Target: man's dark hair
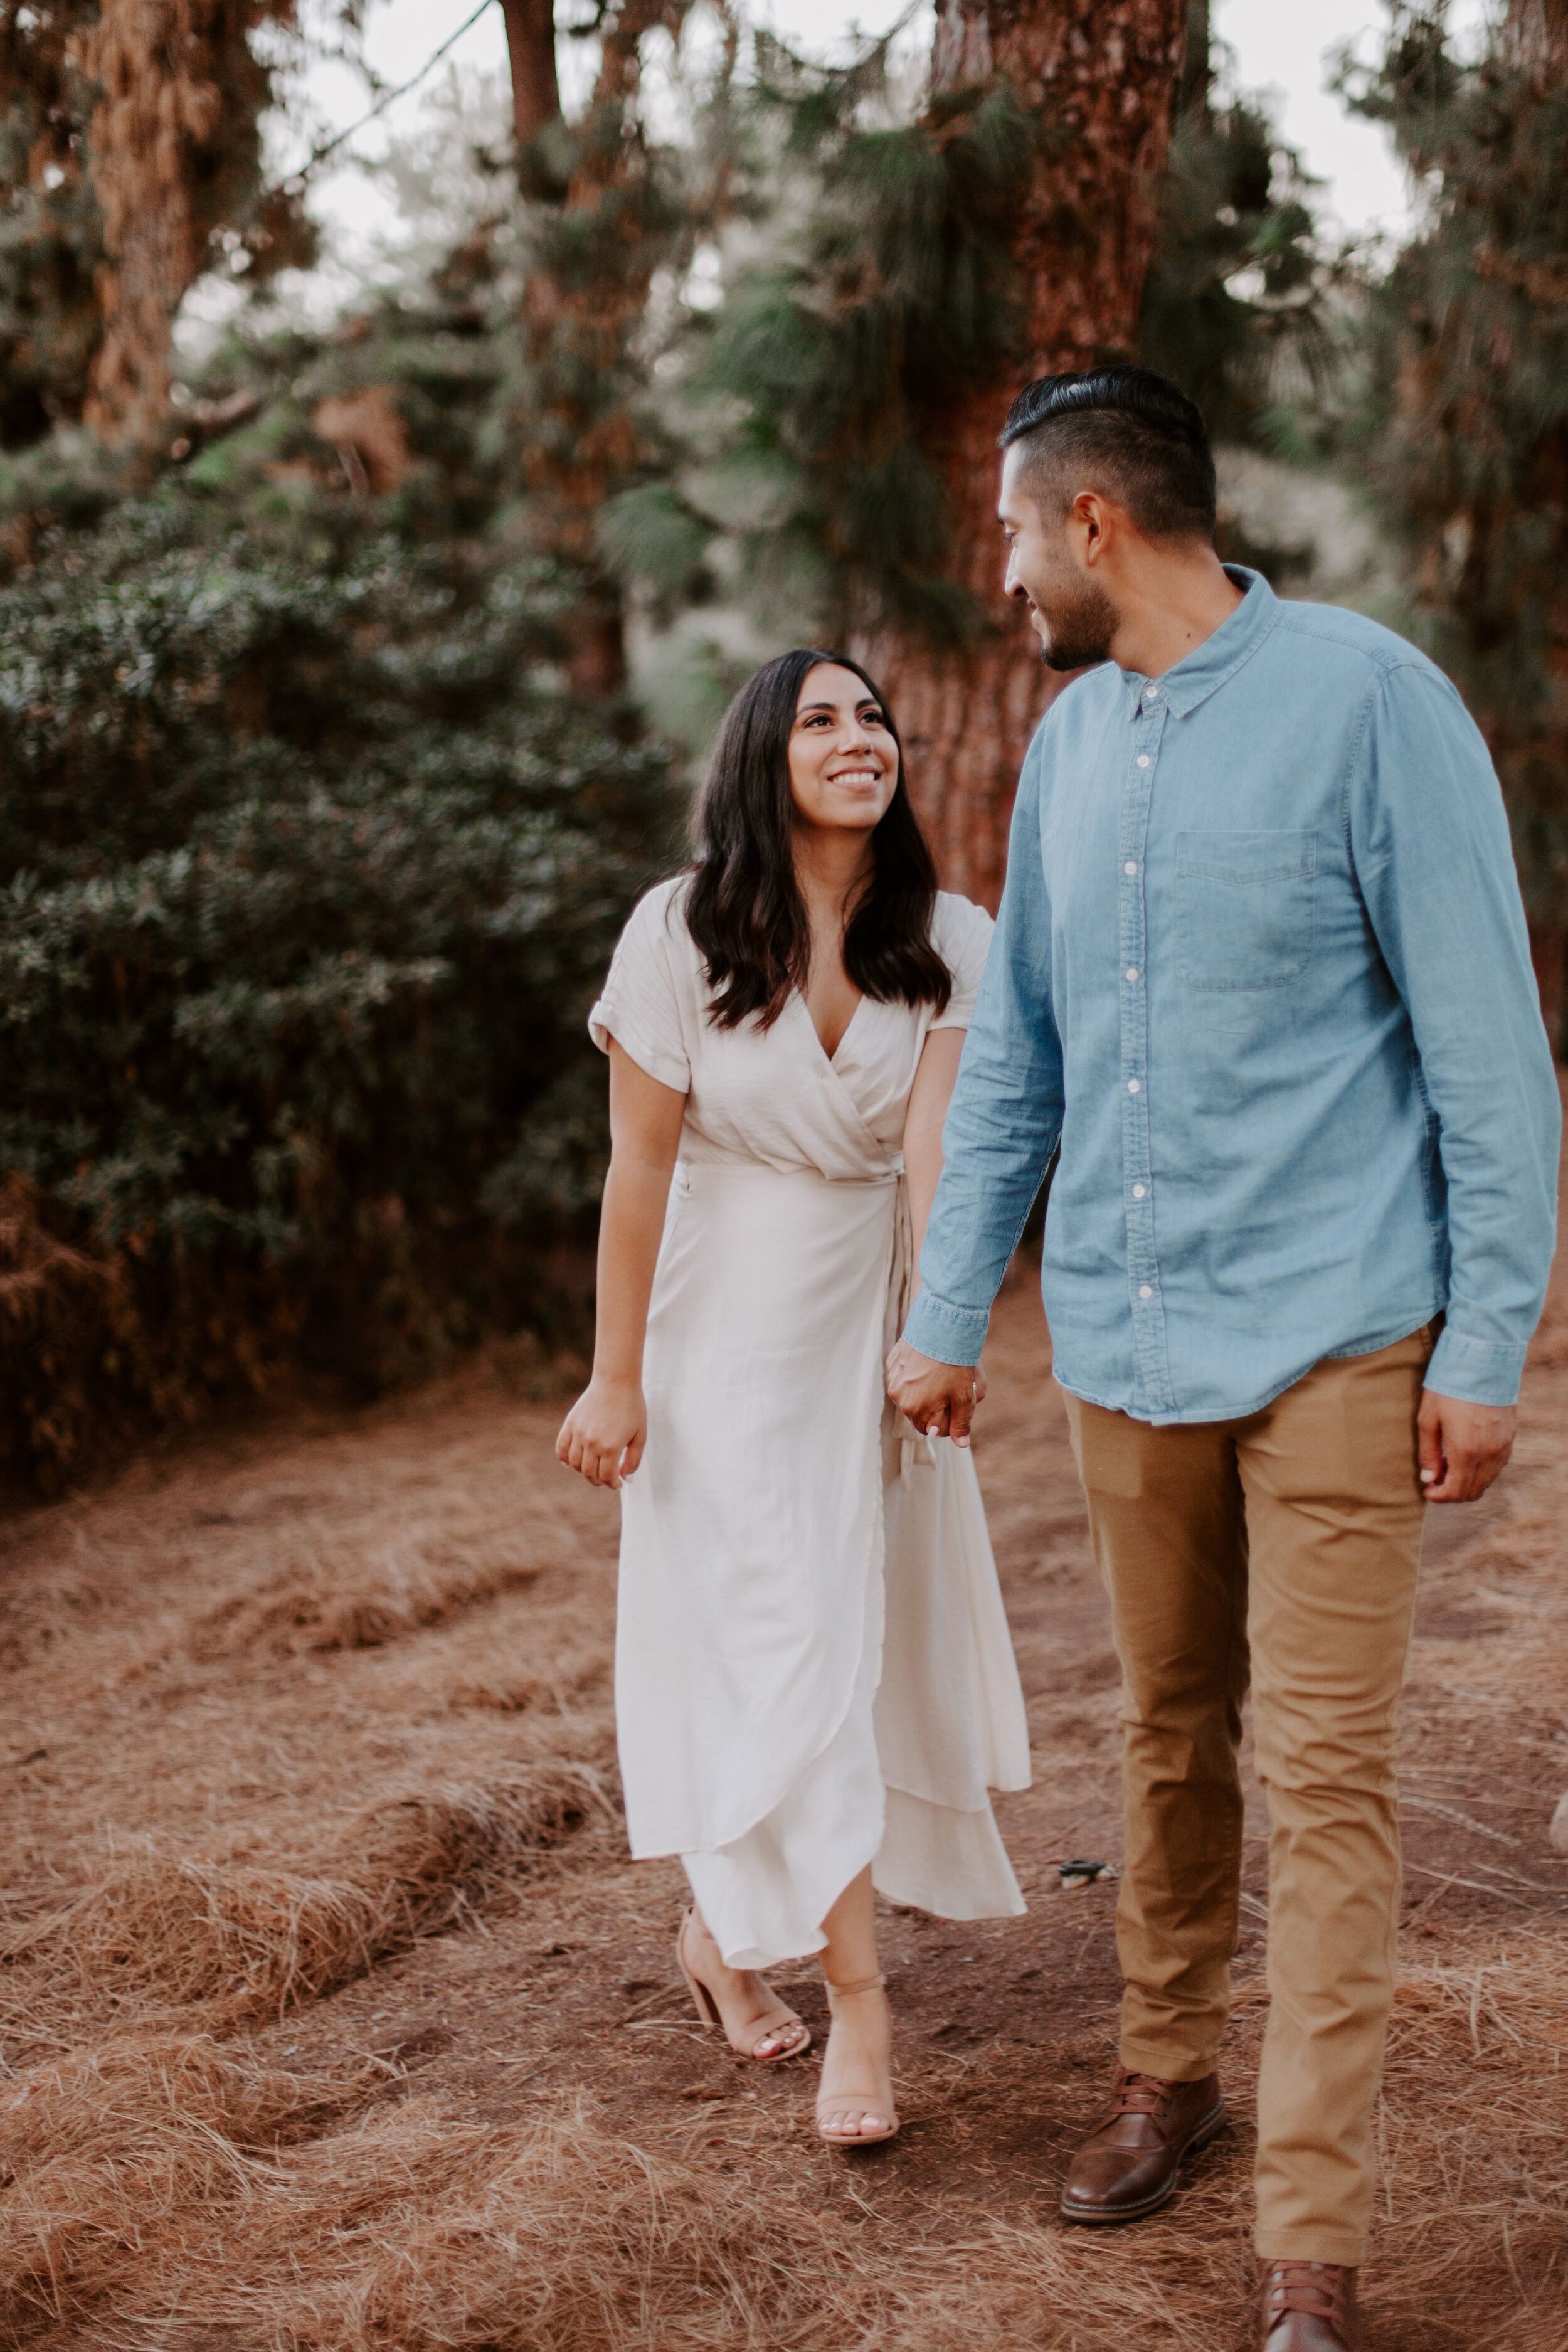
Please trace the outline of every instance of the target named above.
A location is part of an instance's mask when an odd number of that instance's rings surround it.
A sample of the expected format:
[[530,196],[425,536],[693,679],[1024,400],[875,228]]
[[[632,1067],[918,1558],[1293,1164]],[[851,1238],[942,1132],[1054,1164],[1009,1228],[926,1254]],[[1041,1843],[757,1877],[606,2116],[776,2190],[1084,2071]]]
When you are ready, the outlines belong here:
[[1214,536],[1216,505],[1215,466],[1202,414],[1186,394],[1152,370],[1130,363],[1036,379],[1015,400],[998,440],[1001,447],[1026,443],[1025,482],[1035,497],[1055,489],[1065,504],[1083,488],[1100,488],[1121,503],[1141,532],[1150,540]]

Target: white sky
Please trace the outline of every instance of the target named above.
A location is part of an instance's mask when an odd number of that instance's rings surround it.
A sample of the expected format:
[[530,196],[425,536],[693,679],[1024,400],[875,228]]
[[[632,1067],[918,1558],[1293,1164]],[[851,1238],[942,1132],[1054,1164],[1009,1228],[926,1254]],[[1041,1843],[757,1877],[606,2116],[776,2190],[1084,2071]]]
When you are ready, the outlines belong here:
[[[1348,115],[1324,87],[1332,51],[1348,39],[1365,48],[1386,17],[1377,0],[1215,0],[1215,30],[1236,50],[1241,86],[1276,93],[1284,137],[1301,151],[1309,169],[1324,181],[1326,207],[1345,230],[1397,234],[1410,215],[1409,192],[1380,129]],[[369,0],[367,31],[368,52],[380,73],[394,83],[409,78],[467,12],[465,0]],[[853,24],[873,35],[887,29],[909,7],[909,0],[860,0],[851,12],[827,0],[759,0],[758,16],[803,47],[826,52],[837,47]],[[328,241],[359,247],[391,218],[386,196],[353,166],[324,173],[316,185],[312,205],[328,228]],[[343,68],[318,68],[310,80],[310,98],[335,127],[345,126],[366,110],[363,85]],[[449,53],[454,63],[505,76],[506,56],[500,9],[493,4]],[[419,120],[421,99],[417,91],[402,100],[355,142],[355,151],[369,158],[383,151],[384,124],[410,130]],[[1453,22],[1463,32],[1472,32],[1481,21],[1487,0],[1453,0]],[[921,37],[918,16],[910,37]]]

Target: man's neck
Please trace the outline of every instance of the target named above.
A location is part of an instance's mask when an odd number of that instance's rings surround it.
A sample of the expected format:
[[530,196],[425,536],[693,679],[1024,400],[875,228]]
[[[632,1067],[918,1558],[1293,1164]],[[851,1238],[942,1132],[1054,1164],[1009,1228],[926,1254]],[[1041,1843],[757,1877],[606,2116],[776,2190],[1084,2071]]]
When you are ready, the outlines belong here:
[[1229,578],[1211,546],[1202,542],[1157,546],[1144,541],[1119,569],[1120,576],[1109,586],[1120,617],[1110,648],[1110,656],[1123,670],[1152,677],[1160,677],[1190,655],[1230,617],[1244,595]]

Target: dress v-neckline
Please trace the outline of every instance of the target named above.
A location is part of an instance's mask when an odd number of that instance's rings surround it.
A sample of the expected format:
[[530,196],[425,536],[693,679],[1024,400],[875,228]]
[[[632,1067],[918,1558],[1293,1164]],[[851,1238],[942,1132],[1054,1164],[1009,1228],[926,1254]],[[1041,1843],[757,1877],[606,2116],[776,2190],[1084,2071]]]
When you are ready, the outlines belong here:
[[795,994],[819,1051],[830,1070],[836,1070],[837,1059],[854,1027],[867,1001],[865,993],[861,992],[832,1053],[827,1051],[803,992],[796,988]]

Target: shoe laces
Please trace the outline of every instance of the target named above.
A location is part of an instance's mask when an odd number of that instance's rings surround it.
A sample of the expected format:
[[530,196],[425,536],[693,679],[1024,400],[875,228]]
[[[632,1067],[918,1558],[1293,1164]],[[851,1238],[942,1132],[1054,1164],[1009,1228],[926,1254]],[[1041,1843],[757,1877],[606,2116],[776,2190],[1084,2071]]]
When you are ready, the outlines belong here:
[[1348,2273],[1343,2266],[1313,2262],[1282,2260],[1268,2263],[1265,2273],[1264,2293],[1267,2317],[1271,2324],[1291,2312],[1327,2319],[1342,2334],[1346,2324],[1348,2301]]
[[1128,2114],[1155,2116],[1163,2115],[1171,2103],[1173,2085],[1148,2074],[1128,2073],[1121,2077],[1112,2095],[1110,2116],[1114,2117]]

